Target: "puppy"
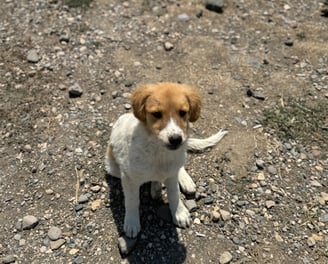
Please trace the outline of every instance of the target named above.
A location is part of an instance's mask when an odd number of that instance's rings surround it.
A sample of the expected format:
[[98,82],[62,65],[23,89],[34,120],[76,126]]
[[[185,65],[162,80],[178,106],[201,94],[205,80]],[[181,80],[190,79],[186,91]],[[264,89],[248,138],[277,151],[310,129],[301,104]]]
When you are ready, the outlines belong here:
[[184,168],[187,149],[199,151],[205,149],[218,143],[227,132],[222,130],[207,139],[188,139],[189,122],[194,122],[199,118],[201,109],[201,99],[199,93],[196,89],[186,85],[174,83],[160,83],[140,86],[132,94],[131,99],[133,112],[122,115],[113,126],[105,158],[105,169],[110,175],[121,178],[122,187],[124,192],[125,204],[124,232],[129,237],[136,237],[140,230],[139,209],[139,188],[143,183],[151,181],[151,194],[153,198],[157,195],[162,183],[166,185],[170,210],[174,223],[180,227],[185,228],[190,225],[190,215],[179,196],[179,183],[182,190],[187,193],[194,193],[196,186]]

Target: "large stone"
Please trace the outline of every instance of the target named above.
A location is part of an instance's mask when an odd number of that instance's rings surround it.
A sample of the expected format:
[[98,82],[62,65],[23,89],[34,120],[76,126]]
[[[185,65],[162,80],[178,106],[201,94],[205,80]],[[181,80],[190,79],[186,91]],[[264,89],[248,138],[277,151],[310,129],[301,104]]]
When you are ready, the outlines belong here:
[[62,235],[61,229],[57,227],[53,226],[48,230],[48,237],[52,240],[54,241],[59,239]]
[[220,255],[219,262],[221,264],[226,264],[231,262],[232,258],[232,256],[230,252],[226,251],[224,252]]
[[27,61],[31,63],[37,63],[40,59],[38,54],[36,50],[34,49],[32,49],[28,51],[27,57]]
[[222,0],[207,0],[205,5],[207,10],[213,11],[218,13],[222,13],[223,11],[224,5],[224,1]]
[[39,221],[36,217],[31,215],[26,215],[28,216],[24,216],[22,222],[22,229],[25,230],[31,229],[35,227],[38,223]]

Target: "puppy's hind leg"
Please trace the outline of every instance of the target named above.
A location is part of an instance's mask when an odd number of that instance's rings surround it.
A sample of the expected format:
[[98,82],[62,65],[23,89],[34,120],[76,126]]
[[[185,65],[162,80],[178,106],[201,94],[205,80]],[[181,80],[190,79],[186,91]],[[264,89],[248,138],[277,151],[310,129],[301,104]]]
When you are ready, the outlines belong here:
[[120,178],[121,178],[121,173],[119,167],[114,158],[112,151],[112,147],[109,143],[106,151],[105,160],[105,169],[108,174],[115,177]]
[[196,191],[196,186],[195,184],[188,173],[186,171],[184,167],[181,167],[178,174],[178,178],[179,184],[181,188],[183,193],[188,194],[194,194]]

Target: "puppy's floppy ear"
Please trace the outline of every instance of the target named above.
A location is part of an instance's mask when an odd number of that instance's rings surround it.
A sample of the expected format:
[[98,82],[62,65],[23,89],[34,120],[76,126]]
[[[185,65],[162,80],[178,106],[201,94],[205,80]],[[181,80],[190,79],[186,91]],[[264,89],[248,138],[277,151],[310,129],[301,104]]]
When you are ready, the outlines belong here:
[[201,97],[198,90],[196,88],[190,87],[188,86],[186,90],[186,95],[188,99],[190,108],[189,113],[189,120],[190,122],[194,122],[200,117],[201,107]]
[[150,94],[149,87],[147,86],[140,86],[133,92],[131,97],[131,101],[133,112],[136,118],[138,118],[140,121],[145,122],[146,120],[146,114],[145,105],[146,101]]

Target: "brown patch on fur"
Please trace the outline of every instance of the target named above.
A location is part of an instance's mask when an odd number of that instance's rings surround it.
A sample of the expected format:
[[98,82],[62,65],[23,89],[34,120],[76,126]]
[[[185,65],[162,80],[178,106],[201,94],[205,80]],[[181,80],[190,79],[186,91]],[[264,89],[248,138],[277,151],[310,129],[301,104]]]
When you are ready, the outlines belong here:
[[157,84],[152,84],[141,86],[134,91],[131,98],[132,106],[134,114],[139,120],[143,122],[151,133],[158,134],[168,123],[171,118],[173,118],[179,127],[186,133],[188,129],[188,121],[193,122],[199,119],[201,107],[201,98],[197,89],[186,85],[174,83],[159,83]]

